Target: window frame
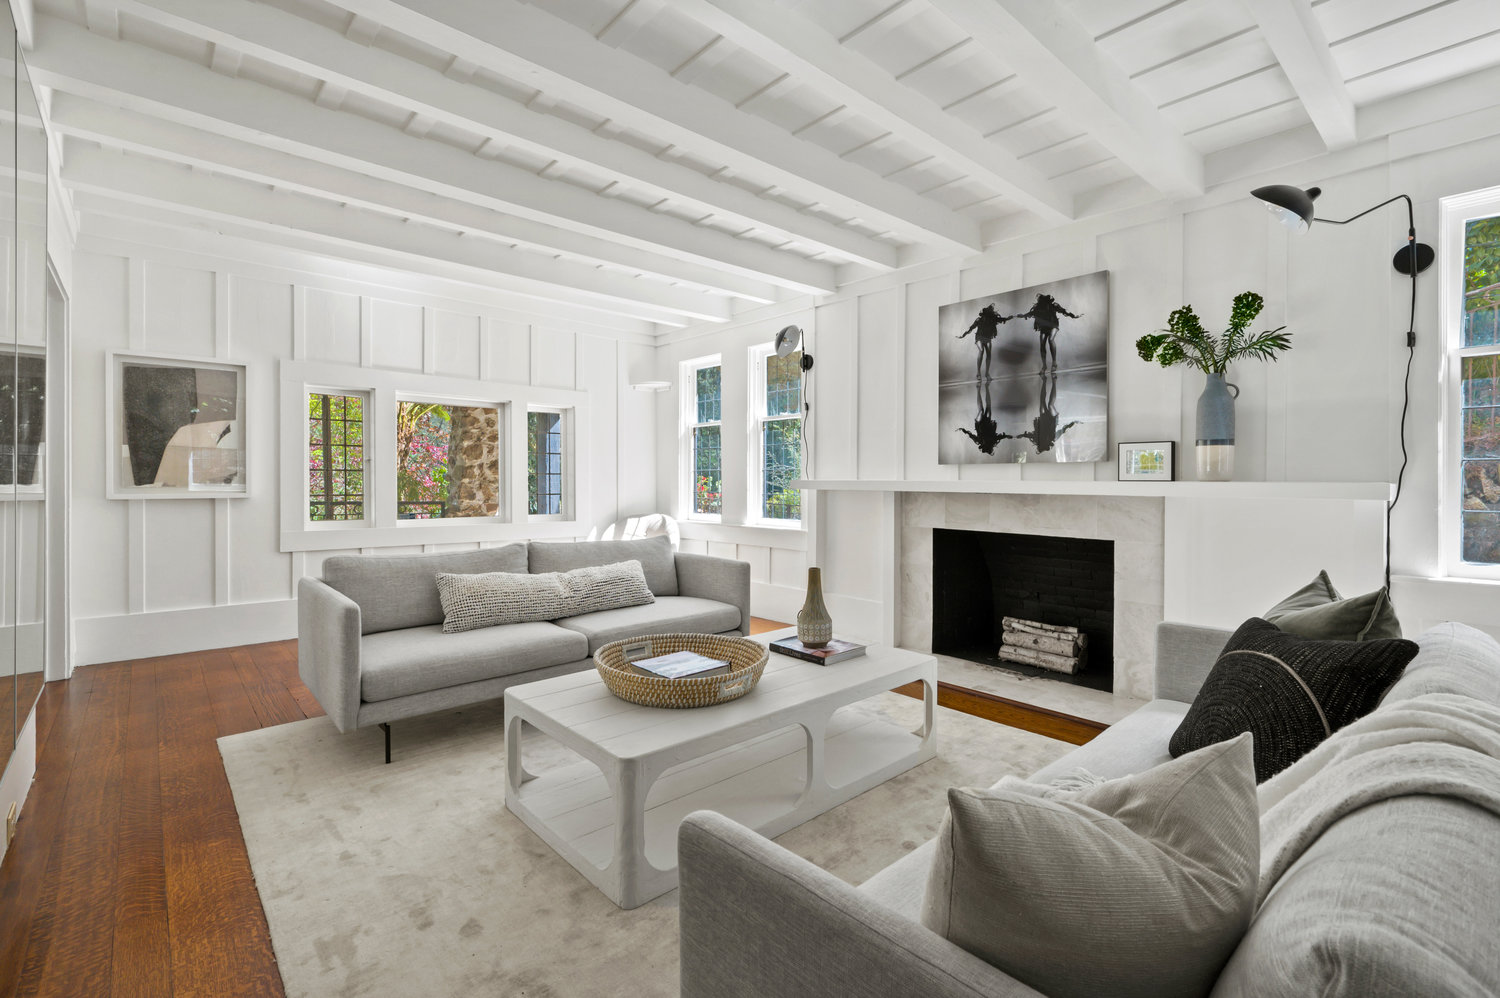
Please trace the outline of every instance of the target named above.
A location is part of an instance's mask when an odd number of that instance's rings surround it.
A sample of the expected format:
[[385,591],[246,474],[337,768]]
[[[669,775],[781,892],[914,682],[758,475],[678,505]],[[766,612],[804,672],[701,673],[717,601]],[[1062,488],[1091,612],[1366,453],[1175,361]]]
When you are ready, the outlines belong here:
[[1463,452],[1462,361],[1471,357],[1500,356],[1500,344],[1462,347],[1466,223],[1472,220],[1500,216],[1500,186],[1440,199],[1439,286],[1439,312],[1441,335],[1441,399],[1439,473],[1439,562],[1445,576],[1500,581],[1500,563],[1489,565],[1467,562],[1462,559],[1462,498]]
[[526,485],[526,517],[529,522],[544,522],[571,521],[576,499],[574,484],[575,478],[573,427],[575,422],[572,408],[562,406],[533,404],[527,406],[525,411],[527,418],[522,427],[524,436],[529,440],[530,435],[529,416],[533,413],[555,413],[561,417],[561,427],[560,512],[555,514],[530,513],[530,493],[529,480]]
[[[279,447],[275,457],[280,501],[279,550],[286,553],[460,544],[487,544],[536,539],[570,539],[585,534],[593,513],[587,490],[574,489],[572,507],[560,516],[532,519],[525,514],[527,494],[525,467],[526,423],[518,416],[530,406],[567,409],[571,414],[572,468],[589,468],[589,393],[577,390],[426,374],[321,361],[283,360],[279,366]],[[496,516],[414,520],[397,520],[395,417],[400,400],[499,407],[502,454],[500,510]],[[365,393],[365,462],[366,520],[309,522],[307,396],[314,389],[334,390],[342,394]]]
[[[321,385],[305,385],[303,391],[302,409],[304,422],[303,445],[303,507],[304,529],[317,531],[363,530],[373,525],[372,472],[372,455],[379,444],[372,438],[379,437],[370,417],[373,401],[371,391]],[[310,461],[311,440],[306,429],[308,402],[313,395],[356,397],[362,399],[361,463],[363,516],[359,519],[313,521],[311,514],[312,487]]]
[[795,519],[769,517],[765,515],[764,477],[765,447],[765,424],[772,421],[796,420],[799,424],[799,435],[802,431],[802,422],[806,415],[799,380],[799,409],[795,415],[770,416],[767,411],[766,398],[767,389],[766,372],[767,361],[774,353],[774,344],[761,344],[749,348],[749,438],[747,442],[749,483],[748,487],[747,524],[775,529],[806,530],[804,525],[807,515],[807,491],[800,489],[799,517]]
[[[724,455],[724,367],[721,353],[682,362],[680,369],[680,424],[679,447],[680,461],[679,478],[681,519],[706,523],[724,523],[723,509]],[[700,513],[695,510],[696,469],[694,459],[696,430],[708,426],[718,426],[720,435],[720,462],[721,488],[720,513]],[[720,418],[716,421],[698,422],[697,417],[697,399],[696,384],[698,371],[715,366],[720,370]]]

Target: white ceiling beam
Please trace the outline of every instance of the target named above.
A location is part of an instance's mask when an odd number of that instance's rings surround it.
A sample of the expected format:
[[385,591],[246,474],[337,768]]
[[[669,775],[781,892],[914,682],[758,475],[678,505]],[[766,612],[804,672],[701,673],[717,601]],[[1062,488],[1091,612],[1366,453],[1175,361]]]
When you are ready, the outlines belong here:
[[73,189],[146,204],[166,206],[212,220],[228,220],[272,234],[290,230],[319,237],[333,243],[373,246],[386,252],[428,258],[470,270],[491,285],[527,297],[586,302],[647,321],[725,321],[731,316],[725,299],[608,272],[584,264],[517,251],[485,239],[467,237],[385,215],[134,156],[80,147],[71,150],[61,178]]
[[225,78],[201,66],[128,43],[105,40],[66,21],[45,19],[32,65],[36,79],[44,85],[194,127],[577,232],[656,252],[666,252],[699,264],[787,287],[800,293],[822,294],[836,286],[834,267],[615,200],[496,161],[482,159],[445,144],[407,136],[399,130],[351,114],[323,109],[302,98],[247,81]]
[[1006,65],[1038,93],[1057,106],[1069,122],[1082,129],[1156,189],[1172,197],[1196,196],[1203,191],[1203,159],[1161,111],[1095,43],[1091,33],[1060,4],[1038,0],[929,0],[945,16]]
[[539,105],[524,106],[412,62],[393,53],[352,42],[334,32],[272,7],[219,0],[123,0],[121,7],[136,16],[209,40],[346,90],[358,92],[415,113],[428,122],[442,122],[563,162],[583,165],[645,189],[656,197],[684,201],[706,214],[726,215],[784,239],[885,270],[897,265],[895,247],[832,222],[756,196],[753,192],[715,181],[690,167],[662,160],[635,146],[617,142],[541,110]]
[[778,300],[772,285],[642,249],[633,248],[458,201],[349,170],[301,158],[259,144],[221,136],[66,93],[56,93],[51,118],[53,126],[64,135],[268,185],[377,210],[393,211],[457,231],[467,231],[540,250],[544,249],[657,276],[694,287],[764,304]]
[[666,0],[630,0],[619,14],[596,36],[597,40],[612,47],[618,47],[634,35],[666,6]]
[[866,57],[842,44],[792,8],[769,5],[761,0],[676,0],[677,9],[783,70],[793,81],[812,84],[818,91],[914,144],[1049,221],[1065,221],[1073,215],[1072,197],[1036,170],[960,121],[942,112],[936,103],[899,82]]
[[915,242],[935,244],[958,254],[977,251],[979,224],[866,170],[853,169],[827,150],[798,139],[766,119],[736,109],[711,93],[685,84],[631,54],[600,45],[590,34],[542,10],[507,2],[501,14],[491,5],[452,0],[335,0],[339,7],[379,20],[390,29],[475,62],[528,86],[584,107],[662,141],[718,161],[736,171],[814,198],[836,213]]
[[1356,112],[1342,73],[1333,58],[1329,41],[1308,0],[1244,0],[1328,149],[1333,151],[1351,146],[1357,141]]

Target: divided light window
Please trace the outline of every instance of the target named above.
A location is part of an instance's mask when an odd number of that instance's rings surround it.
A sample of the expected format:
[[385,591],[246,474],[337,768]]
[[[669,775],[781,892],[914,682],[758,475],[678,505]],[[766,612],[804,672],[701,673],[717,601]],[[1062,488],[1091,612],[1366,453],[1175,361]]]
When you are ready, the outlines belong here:
[[502,481],[499,407],[441,402],[399,401],[395,427],[397,478],[397,516],[401,520],[473,517],[499,516]]
[[365,520],[364,469],[364,425],[365,399],[359,395],[311,393],[308,397],[308,478],[309,518],[312,522]]
[[721,392],[721,366],[714,364],[697,368],[692,375],[690,404],[691,434],[691,512],[700,515],[719,515],[722,511],[722,476],[721,419],[722,415]]
[[801,350],[782,358],[772,353],[765,356],[761,366],[762,385],[758,408],[761,466],[759,470],[761,515],[764,519],[791,522],[800,521],[801,492],[792,486],[792,482],[801,476],[802,444]]
[[560,515],[564,512],[563,479],[564,414],[559,411],[529,411],[528,416],[528,512],[532,515]]
[[1461,519],[1460,556],[1467,564],[1500,565],[1500,216],[1467,220],[1465,227],[1464,252],[1464,296],[1459,355],[1461,451],[1459,458]]

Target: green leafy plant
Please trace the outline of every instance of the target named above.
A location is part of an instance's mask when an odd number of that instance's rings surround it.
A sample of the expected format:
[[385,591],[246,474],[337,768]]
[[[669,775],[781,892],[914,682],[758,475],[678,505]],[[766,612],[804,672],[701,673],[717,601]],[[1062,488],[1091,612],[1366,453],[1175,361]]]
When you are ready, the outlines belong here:
[[1170,313],[1166,329],[1142,336],[1136,342],[1137,352],[1144,361],[1160,363],[1164,368],[1187,363],[1207,374],[1223,375],[1231,363],[1242,358],[1275,361],[1278,354],[1291,348],[1290,334],[1283,332],[1284,326],[1254,334],[1247,334],[1247,328],[1265,306],[1260,294],[1247,291],[1236,296],[1233,301],[1229,326],[1222,336],[1207,332],[1191,306],[1184,305]]

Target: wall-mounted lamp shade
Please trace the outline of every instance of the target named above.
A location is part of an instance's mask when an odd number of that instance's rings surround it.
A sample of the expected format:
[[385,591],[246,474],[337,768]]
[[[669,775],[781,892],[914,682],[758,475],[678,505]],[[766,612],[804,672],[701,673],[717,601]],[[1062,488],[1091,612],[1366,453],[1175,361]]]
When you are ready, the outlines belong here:
[[1309,229],[1315,215],[1314,202],[1321,192],[1320,188],[1312,187],[1305,190],[1289,185],[1269,185],[1252,190],[1252,195],[1261,201],[1277,220],[1295,231],[1304,232]]
[[775,352],[778,357],[785,358],[797,349],[803,334],[799,326],[789,325],[778,331],[775,340]]
[[660,392],[668,390],[672,387],[671,382],[658,380],[648,380],[632,383],[630,387],[636,391],[649,392]]

